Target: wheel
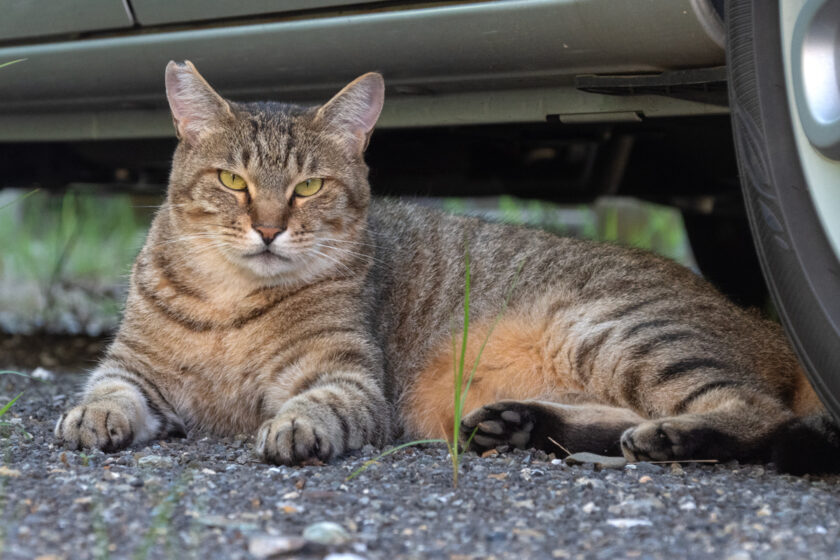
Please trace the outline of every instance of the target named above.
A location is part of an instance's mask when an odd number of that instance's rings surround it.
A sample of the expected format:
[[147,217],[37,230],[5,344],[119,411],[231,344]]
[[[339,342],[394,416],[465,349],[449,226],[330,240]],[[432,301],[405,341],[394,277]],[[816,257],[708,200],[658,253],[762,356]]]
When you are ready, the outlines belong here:
[[782,322],[816,390],[828,409],[840,420],[840,226],[840,0],[730,0],[727,11],[727,54],[731,116],[743,194],[762,270]]

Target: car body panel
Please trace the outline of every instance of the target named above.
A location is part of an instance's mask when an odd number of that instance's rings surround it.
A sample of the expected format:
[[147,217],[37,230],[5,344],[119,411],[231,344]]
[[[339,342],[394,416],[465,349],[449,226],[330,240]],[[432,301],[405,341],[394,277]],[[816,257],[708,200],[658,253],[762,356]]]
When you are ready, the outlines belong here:
[[[175,2],[171,0],[130,0],[137,22],[141,25],[151,25],[219,19],[281,13],[303,10],[313,10],[358,4],[359,0],[245,0],[218,2],[209,2],[205,0],[179,0]],[[378,3],[382,4],[395,3],[387,0],[368,0],[367,4]]]
[[[221,93],[236,100],[272,99],[310,103],[324,100],[357,75],[374,69],[383,72],[389,87],[389,104],[394,108],[386,112],[383,126],[408,126],[436,124],[531,121],[552,114],[578,114],[635,111],[642,105],[576,94],[572,86],[576,74],[653,73],[671,69],[722,65],[724,52],[694,0],[501,0],[492,2],[444,3],[399,9],[345,12],[306,17],[148,32],[0,48],[0,60],[28,59],[0,76],[0,127],[3,139],[106,138],[169,134],[170,127],[147,126],[145,122],[168,122],[162,83],[163,69],[168,61],[190,59]],[[545,102],[555,89],[567,107],[520,106]],[[703,104],[675,102],[689,115],[707,110]],[[22,126],[23,122],[45,125]],[[500,110],[491,115],[491,105]]]
[[107,30],[130,28],[134,23],[122,0],[48,1],[39,0],[16,0],[11,2],[3,2],[0,8],[0,41],[5,42],[11,40]]

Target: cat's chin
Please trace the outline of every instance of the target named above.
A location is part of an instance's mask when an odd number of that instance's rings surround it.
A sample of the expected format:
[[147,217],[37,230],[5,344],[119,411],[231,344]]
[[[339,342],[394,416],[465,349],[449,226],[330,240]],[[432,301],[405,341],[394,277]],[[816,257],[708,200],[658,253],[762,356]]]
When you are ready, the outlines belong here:
[[324,271],[325,267],[323,263],[311,261],[307,259],[295,258],[266,251],[255,254],[245,254],[234,257],[227,255],[229,260],[246,275],[263,287],[274,286],[294,286],[308,283],[319,277]]
[[292,275],[300,268],[294,263],[291,258],[268,251],[264,251],[254,254],[250,254],[242,255],[238,260],[240,266],[244,268],[252,274],[260,278],[267,279]]

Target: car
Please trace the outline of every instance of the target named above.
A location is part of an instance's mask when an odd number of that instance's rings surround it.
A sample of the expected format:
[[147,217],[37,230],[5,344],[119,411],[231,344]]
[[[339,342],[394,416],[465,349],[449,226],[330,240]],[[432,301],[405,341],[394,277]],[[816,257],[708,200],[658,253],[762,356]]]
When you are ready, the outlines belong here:
[[701,271],[740,304],[762,305],[767,290],[821,398],[840,417],[840,115],[840,0],[703,0],[496,0],[412,2],[335,0],[243,0],[236,2],[141,0],[87,0],[71,3],[17,2],[4,6],[0,27],[0,63],[24,60],[3,69],[0,78],[0,170],[9,181],[57,186],[69,178],[126,185],[164,185],[174,138],[162,85],[163,68],[169,60],[192,60],[219,91],[234,100],[272,99],[303,103],[322,102],[351,78],[373,69],[384,73],[388,85],[386,105],[369,156],[375,190],[387,194],[482,195],[504,193],[582,203],[604,194],[625,194],[680,207]]

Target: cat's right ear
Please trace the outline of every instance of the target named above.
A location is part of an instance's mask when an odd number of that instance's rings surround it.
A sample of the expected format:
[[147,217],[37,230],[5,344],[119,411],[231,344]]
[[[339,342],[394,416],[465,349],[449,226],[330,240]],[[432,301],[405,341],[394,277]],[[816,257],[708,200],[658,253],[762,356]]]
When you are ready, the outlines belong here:
[[190,60],[179,63],[171,60],[166,67],[165,78],[166,92],[178,138],[192,144],[196,143],[199,138],[225,121],[233,118],[231,107],[209,84],[198,72]]
[[384,81],[381,75],[374,72],[370,72],[361,76],[346,86],[328,102],[319,108],[316,114],[316,121],[322,123],[328,131],[337,135],[353,155],[360,155],[366,148],[375,124],[382,110],[384,101]]

